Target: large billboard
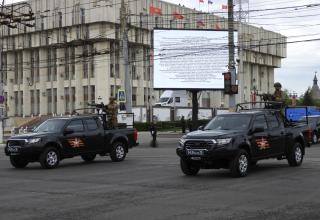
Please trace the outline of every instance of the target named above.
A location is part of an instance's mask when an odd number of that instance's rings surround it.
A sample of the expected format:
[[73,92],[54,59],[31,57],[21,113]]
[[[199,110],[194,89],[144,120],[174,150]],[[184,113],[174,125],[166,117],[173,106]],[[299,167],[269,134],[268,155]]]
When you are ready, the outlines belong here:
[[[227,69],[229,57],[228,44],[228,31],[189,30],[179,30],[155,29],[154,32],[154,89],[193,89],[216,90],[224,89],[224,79],[222,73],[226,71]],[[237,39],[237,32],[234,33],[235,39]]]

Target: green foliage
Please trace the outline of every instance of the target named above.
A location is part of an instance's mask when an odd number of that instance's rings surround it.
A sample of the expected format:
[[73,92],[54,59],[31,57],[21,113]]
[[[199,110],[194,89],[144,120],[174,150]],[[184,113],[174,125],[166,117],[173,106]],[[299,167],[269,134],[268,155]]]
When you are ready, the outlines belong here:
[[302,102],[301,104],[305,106],[314,106],[316,104],[312,98],[311,93],[311,91],[309,87],[305,93],[304,93]]

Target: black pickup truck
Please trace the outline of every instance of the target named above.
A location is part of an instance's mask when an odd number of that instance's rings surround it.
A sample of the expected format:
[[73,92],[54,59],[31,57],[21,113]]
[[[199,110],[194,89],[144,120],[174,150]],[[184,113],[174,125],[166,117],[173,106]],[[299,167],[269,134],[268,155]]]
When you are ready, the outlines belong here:
[[180,164],[182,172],[187,175],[196,175],[200,169],[216,169],[223,168],[230,169],[233,176],[241,177],[246,176],[250,167],[256,164],[258,160],[272,158],[283,159],[287,159],[290,166],[301,166],[305,152],[305,147],[308,146],[306,134],[307,124],[299,124],[287,123],[284,119],[279,110],[273,109],[259,109],[257,110],[243,111],[219,115],[213,118],[205,127],[200,130],[187,134],[180,139],[176,152],[180,158]]
[[133,128],[113,129],[111,130],[105,129],[99,116],[91,115],[87,116],[83,116],[65,117],[49,119],[44,122],[35,129],[33,133],[14,136],[8,139],[5,149],[5,154],[10,157],[10,161],[13,166],[17,168],[25,168],[29,162],[40,162],[41,166],[48,169],[57,167],[60,160],[67,158],[71,158],[75,156],[81,156],[84,161],[89,162],[93,161],[98,153],[100,156],[110,155],[112,161],[124,161],[129,148],[137,145],[137,131]]

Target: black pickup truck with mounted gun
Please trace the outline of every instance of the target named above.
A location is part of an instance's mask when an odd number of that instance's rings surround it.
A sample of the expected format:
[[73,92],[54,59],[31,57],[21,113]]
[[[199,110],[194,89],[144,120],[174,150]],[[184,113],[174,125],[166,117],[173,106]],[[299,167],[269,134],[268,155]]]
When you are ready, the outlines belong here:
[[309,138],[307,123],[296,123],[287,121],[283,112],[284,108],[281,103],[275,102],[261,102],[259,103],[248,103],[238,104],[236,112],[229,113],[218,115],[211,120],[206,126],[184,136],[180,139],[178,148],[176,150],[177,154],[180,158],[180,164],[182,172],[187,175],[196,175],[200,169],[215,169],[224,168],[230,169],[232,176],[242,177],[247,175],[250,167],[255,165],[259,160],[272,158],[283,159],[287,159],[290,166],[301,166],[305,152],[305,147],[308,146]]
[[5,154],[10,157],[10,161],[13,166],[17,168],[25,168],[29,162],[40,162],[41,166],[48,169],[57,167],[59,163],[62,159],[71,158],[75,156],[81,156],[84,161],[89,162],[93,161],[97,154],[103,156],[110,155],[112,161],[123,161],[129,149],[137,145],[137,130],[133,128],[129,128],[109,129],[102,120],[100,115],[75,115],[77,116],[55,118],[49,119],[41,124],[31,133],[14,136],[8,139],[5,149]]

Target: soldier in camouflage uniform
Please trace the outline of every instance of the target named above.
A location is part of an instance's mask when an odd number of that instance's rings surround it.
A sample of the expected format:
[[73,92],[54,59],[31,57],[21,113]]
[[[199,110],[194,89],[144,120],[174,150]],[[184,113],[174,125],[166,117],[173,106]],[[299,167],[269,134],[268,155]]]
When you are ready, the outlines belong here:
[[111,129],[113,129],[117,127],[118,125],[117,118],[118,110],[118,106],[114,97],[110,97],[109,100],[109,104],[107,106],[107,112],[108,122]]
[[273,101],[284,102],[284,100],[285,100],[283,91],[281,89],[282,86],[281,85],[279,82],[275,82],[277,83],[274,83],[275,90],[272,99],[273,97]]

